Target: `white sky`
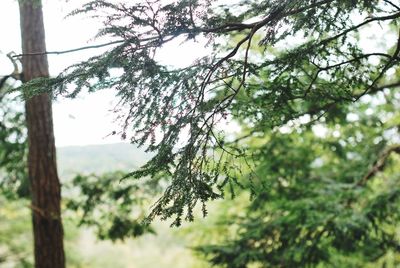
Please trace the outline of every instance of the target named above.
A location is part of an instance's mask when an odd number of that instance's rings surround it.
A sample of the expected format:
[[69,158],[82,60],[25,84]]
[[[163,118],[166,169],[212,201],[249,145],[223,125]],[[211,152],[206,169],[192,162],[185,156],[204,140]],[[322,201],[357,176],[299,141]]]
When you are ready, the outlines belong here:
[[[118,124],[113,122],[113,116],[110,111],[115,101],[113,93],[109,91],[102,91],[91,94],[80,95],[76,100],[62,99],[54,103],[53,110],[55,133],[57,146],[97,144],[121,142],[118,136],[108,135],[114,130],[118,131]],[[102,43],[105,41],[91,41],[92,37],[96,34],[99,23],[91,19],[81,16],[64,18],[67,13],[85,2],[81,0],[42,0],[44,14],[46,35],[47,51],[53,51],[66,50],[92,44]],[[6,59],[5,54],[11,51],[20,52],[20,42],[19,13],[17,0],[0,0],[0,32],[2,36],[2,42],[0,42],[0,52],[4,55],[0,55],[0,75],[5,75],[12,71],[11,63]],[[194,55],[204,54],[208,52],[199,44],[189,44],[183,45],[178,41],[172,43],[161,52],[160,59],[165,63],[177,66],[183,66],[191,63]],[[107,48],[80,51],[73,53],[58,55],[49,55],[50,74],[55,76],[65,68],[74,63],[100,53]],[[372,27],[363,31],[367,39],[373,37],[377,33],[381,33],[377,24],[374,31]],[[364,42],[366,51],[373,48],[370,42]],[[384,40],[388,42],[389,37],[386,32]],[[379,40],[375,37],[371,40]]]
[[[119,142],[119,138],[111,136],[106,137],[110,132],[116,128],[116,124],[112,124],[113,119],[109,111],[112,107],[113,95],[111,92],[98,92],[100,93],[82,96],[74,100],[70,100],[62,99],[54,103],[53,107],[54,125],[57,146],[76,145],[95,144]],[[65,15],[82,1],[71,0],[67,2],[65,1],[43,0],[47,48],[48,51],[63,50],[88,45],[90,40],[96,33],[96,24],[80,17],[64,19]],[[17,0],[0,0],[0,28],[2,36],[2,41],[0,44],[0,51],[5,54],[11,51],[20,52],[19,12]],[[60,55],[49,55],[49,63],[51,75],[56,75],[69,65],[93,55],[99,51],[93,50],[89,51]],[[12,69],[11,65],[2,54],[0,66],[0,76],[9,73]]]
[[[53,113],[56,142],[57,146],[97,144],[121,142],[118,136],[108,136],[114,130],[118,130],[118,124],[113,122],[113,116],[110,111],[113,107],[115,100],[111,91],[103,91],[92,94],[84,94],[73,100],[63,99],[56,101],[53,105]],[[64,50],[103,42],[98,41],[91,42],[92,37],[96,34],[99,25],[91,19],[81,16],[64,18],[68,12],[81,5],[85,2],[81,0],[42,0],[45,23],[47,50],[52,51]],[[3,55],[0,55],[0,76],[12,72],[12,65],[4,55],[10,51],[20,52],[19,10],[17,0],[0,0],[0,30],[3,40],[0,44],[0,51]],[[54,76],[68,66],[104,51],[104,49],[94,49],[59,55],[49,55],[50,74]],[[193,45],[180,46],[180,42],[170,45],[162,54],[162,59],[175,65],[182,65],[190,63],[193,59],[193,50],[199,51],[199,45]],[[176,47],[179,46],[179,53]]]

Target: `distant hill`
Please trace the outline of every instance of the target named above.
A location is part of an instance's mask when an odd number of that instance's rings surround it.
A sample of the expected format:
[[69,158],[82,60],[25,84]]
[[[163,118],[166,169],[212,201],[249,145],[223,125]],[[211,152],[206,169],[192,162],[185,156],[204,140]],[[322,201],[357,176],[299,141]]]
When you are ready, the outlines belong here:
[[57,159],[60,177],[63,179],[73,176],[78,173],[83,173],[87,174],[94,173],[100,174],[106,172],[119,170],[124,171],[131,171],[137,168],[150,158],[150,154],[145,153],[143,149],[127,143],[115,143],[117,144],[94,145],[61,147],[57,148]]

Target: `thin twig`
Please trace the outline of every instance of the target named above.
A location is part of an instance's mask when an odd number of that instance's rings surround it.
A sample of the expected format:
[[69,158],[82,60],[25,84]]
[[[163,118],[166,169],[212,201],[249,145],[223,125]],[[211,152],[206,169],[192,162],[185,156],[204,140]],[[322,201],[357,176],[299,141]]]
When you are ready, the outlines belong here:
[[386,0],[383,1],[395,8],[400,11],[400,7],[390,1]]
[[116,44],[119,44],[125,42],[125,40],[116,40],[118,41],[114,41],[97,45],[93,45],[80,47],[72,49],[59,51],[51,51],[39,52],[20,54],[14,55],[11,57],[16,58],[17,58],[25,56],[32,56],[41,55],[48,54],[46,55],[53,54],[57,55],[69,53],[76,52],[89,49],[99,48]]

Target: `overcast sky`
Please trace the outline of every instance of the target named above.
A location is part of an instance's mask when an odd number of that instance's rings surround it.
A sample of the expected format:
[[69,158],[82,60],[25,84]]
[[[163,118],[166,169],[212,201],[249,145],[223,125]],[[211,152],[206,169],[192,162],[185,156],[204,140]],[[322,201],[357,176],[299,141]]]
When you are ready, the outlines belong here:
[[[113,122],[113,118],[109,110],[112,108],[113,96],[112,92],[100,92],[95,94],[81,96],[74,100],[61,99],[55,102],[53,106],[54,123],[56,140],[56,146],[77,145],[109,143],[120,141],[118,137],[106,136],[117,127]],[[75,0],[65,1],[43,0],[47,51],[63,50],[88,45],[95,34],[97,25],[95,22],[79,17],[73,18],[64,18],[67,13],[83,1]],[[0,75],[4,75],[12,71],[12,66],[3,55],[11,51],[20,52],[20,42],[19,15],[18,4],[16,0],[0,0],[0,27],[2,35],[0,46],[1,57],[0,64]],[[51,75],[56,75],[67,66],[102,51],[94,50],[61,55],[49,55],[49,63]]]
[[[71,100],[61,99],[56,101],[53,106],[56,146],[96,144],[120,142],[119,137],[108,135],[113,131],[118,129],[118,125],[113,122],[113,117],[110,111],[116,101],[112,91],[102,91],[91,94],[81,94],[77,99]],[[86,2],[82,0],[42,0],[44,13],[47,49],[49,51],[57,51],[70,49],[92,44],[103,43],[104,41],[93,41],[93,37],[101,23],[81,16],[64,18],[71,11]],[[12,65],[5,56],[8,52],[13,51],[20,53],[20,42],[19,13],[17,0],[0,0],[0,28],[2,35],[0,46],[0,76],[12,72]],[[193,55],[206,54],[208,50],[198,43],[184,45],[178,40],[162,50],[158,58],[168,64],[181,67],[191,63],[194,59]],[[49,55],[50,74],[54,76],[70,65],[102,52],[108,48],[101,48],[60,55]],[[372,40],[383,40],[378,44],[383,48],[391,44],[394,37],[387,33],[382,33],[380,25],[373,25],[375,27],[363,29],[362,37]],[[363,42],[365,51],[376,50],[376,42]],[[386,37],[377,39],[376,34]],[[364,16],[359,16],[361,21]]]
[[[56,101],[53,106],[54,125],[57,146],[78,145],[110,143],[122,141],[117,137],[107,135],[114,130],[118,130],[117,124],[113,122],[113,117],[110,111],[113,107],[114,100],[112,91],[102,91],[90,95],[86,94],[80,96],[74,100],[61,99]],[[42,0],[45,23],[47,50],[52,51],[65,50],[101,42],[92,40],[100,24],[93,20],[82,16],[65,18],[66,14],[83,3],[83,0]],[[20,52],[20,37],[18,4],[16,0],[0,0],[0,27],[2,35],[0,46],[0,76],[12,72],[12,66],[4,55],[11,51]],[[73,53],[60,55],[49,55],[50,74],[54,76],[70,65],[102,52],[101,48]],[[193,49],[199,52],[199,45],[191,45],[183,46],[178,42],[167,47],[162,54],[162,59],[175,65],[182,65],[190,63]],[[179,45],[179,53],[175,50]],[[177,53],[180,57],[176,57]]]

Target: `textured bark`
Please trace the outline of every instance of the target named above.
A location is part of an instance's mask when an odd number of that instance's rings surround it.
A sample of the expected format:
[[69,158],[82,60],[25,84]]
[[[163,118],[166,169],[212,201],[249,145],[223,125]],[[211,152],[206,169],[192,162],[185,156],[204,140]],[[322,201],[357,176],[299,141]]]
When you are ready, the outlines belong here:
[[[25,104],[28,135],[29,152],[28,155],[28,166],[30,183],[32,215],[34,240],[35,267],[42,268],[60,268],[65,267],[65,259],[63,247],[63,233],[60,204],[61,198],[61,192],[56,163],[56,155],[52,115],[51,97],[47,94],[41,94],[28,99]],[[42,8],[39,0],[20,0],[21,36],[23,54],[42,52],[46,51]],[[48,77],[49,73],[48,68],[47,56],[43,54],[34,56],[23,56],[22,60],[23,74],[24,83],[38,77]]]

